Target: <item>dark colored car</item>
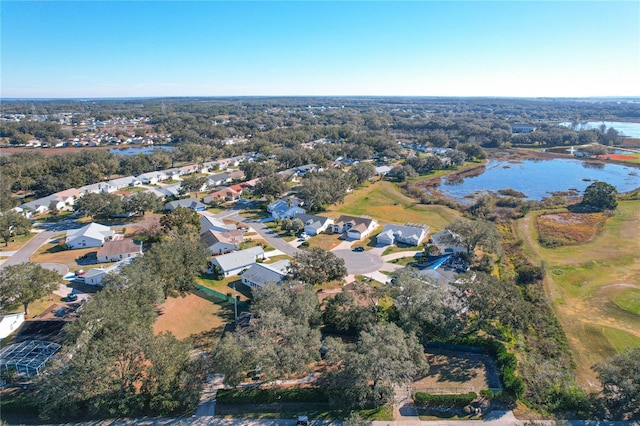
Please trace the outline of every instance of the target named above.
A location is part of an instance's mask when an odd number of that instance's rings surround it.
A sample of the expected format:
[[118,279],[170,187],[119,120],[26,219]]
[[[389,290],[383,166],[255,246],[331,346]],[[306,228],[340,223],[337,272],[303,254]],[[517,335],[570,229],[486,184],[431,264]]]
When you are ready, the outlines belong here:
[[364,252],[365,250],[366,249],[362,246],[358,246],[353,249],[354,252]]
[[72,302],[77,301],[78,297],[77,294],[71,293],[70,294],[63,298],[62,300],[65,302]]

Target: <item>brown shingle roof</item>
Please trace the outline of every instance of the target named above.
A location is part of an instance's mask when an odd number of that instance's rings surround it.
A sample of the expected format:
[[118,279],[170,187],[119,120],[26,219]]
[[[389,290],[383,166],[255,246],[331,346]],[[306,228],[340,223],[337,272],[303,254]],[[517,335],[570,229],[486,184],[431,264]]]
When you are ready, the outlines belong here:
[[136,244],[130,239],[121,239],[123,240],[107,241],[98,249],[97,254],[98,257],[104,256],[108,256],[116,254],[136,253],[140,253],[140,246]]

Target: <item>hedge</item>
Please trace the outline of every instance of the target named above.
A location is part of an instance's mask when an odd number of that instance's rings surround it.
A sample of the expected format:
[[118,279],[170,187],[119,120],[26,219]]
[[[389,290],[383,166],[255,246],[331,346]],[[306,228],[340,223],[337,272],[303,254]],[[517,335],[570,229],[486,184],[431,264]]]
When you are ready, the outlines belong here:
[[257,387],[237,390],[235,389],[225,389],[217,391],[216,400],[222,404],[262,404],[292,402],[328,402],[328,397],[324,389],[316,388],[302,388],[280,389],[275,388],[271,389],[261,389]]
[[420,406],[436,406],[457,407],[462,408],[468,405],[477,398],[477,394],[473,392],[465,394],[430,394],[423,392],[415,392],[414,399],[415,403]]

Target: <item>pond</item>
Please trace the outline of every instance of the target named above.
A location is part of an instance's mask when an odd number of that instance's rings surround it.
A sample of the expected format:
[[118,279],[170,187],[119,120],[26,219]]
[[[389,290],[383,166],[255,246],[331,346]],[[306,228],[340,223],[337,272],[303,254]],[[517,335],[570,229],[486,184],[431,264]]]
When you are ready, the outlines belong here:
[[560,191],[577,190],[581,193],[590,184],[594,181],[604,181],[616,187],[619,192],[628,192],[640,187],[640,169],[614,164],[599,163],[568,159],[552,159],[548,160],[522,160],[516,161],[494,160],[489,161],[484,172],[475,176],[458,179],[446,179],[438,186],[438,190],[448,197],[460,202],[476,194],[510,188],[525,194],[528,199],[537,200],[550,196],[552,192]]
[[[624,136],[634,138],[640,138],[640,123],[626,122],[585,122],[579,123],[573,130],[579,130],[598,129],[601,125],[605,125],[607,129],[612,128],[619,132],[621,136]],[[568,122],[563,122],[559,125],[566,127],[572,127],[572,123]]]
[[143,146],[137,147],[117,148],[113,148],[109,149],[109,152],[115,154],[126,156],[131,156],[141,154],[153,154],[154,150],[160,149],[161,150],[165,150],[169,152],[173,150],[173,146],[159,145],[154,146]]

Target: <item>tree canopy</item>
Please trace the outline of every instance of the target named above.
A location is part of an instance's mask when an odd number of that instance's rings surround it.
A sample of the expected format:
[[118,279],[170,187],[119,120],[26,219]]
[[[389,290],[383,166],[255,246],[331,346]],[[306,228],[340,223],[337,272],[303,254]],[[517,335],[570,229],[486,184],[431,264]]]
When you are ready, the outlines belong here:
[[11,210],[0,213],[0,237],[5,244],[5,247],[8,246],[9,241],[16,236],[28,234],[31,230],[32,226],[31,221],[18,212]]
[[23,305],[25,314],[28,314],[28,305],[33,302],[47,295],[57,288],[62,279],[58,273],[44,268],[39,264],[31,262],[27,262],[19,264],[7,266],[0,270],[0,306],[9,307]]
[[597,364],[594,368],[603,387],[602,395],[603,397],[602,401],[609,417],[619,420],[636,420],[640,419],[640,346],[633,349],[629,349],[622,353],[604,362]]
[[295,255],[291,267],[290,272],[293,278],[308,284],[315,285],[334,280],[340,280],[346,276],[347,272],[344,260],[336,256],[331,252],[316,247],[306,251],[300,252]]
[[597,210],[614,210],[617,206],[617,189],[612,185],[605,182],[596,181],[589,185],[585,190],[583,196],[582,204],[590,208]]

